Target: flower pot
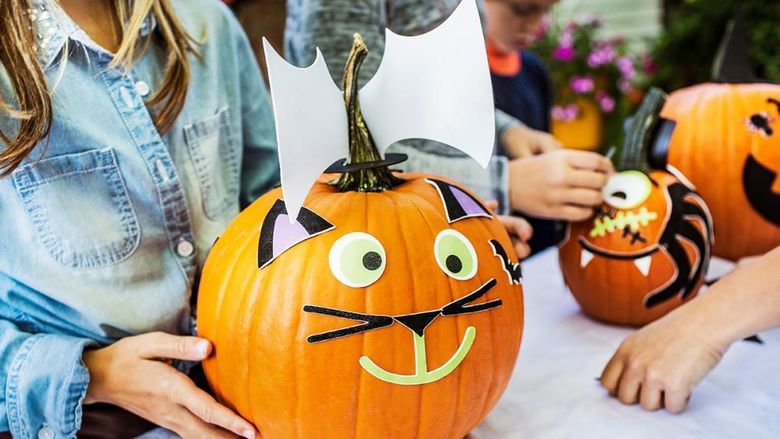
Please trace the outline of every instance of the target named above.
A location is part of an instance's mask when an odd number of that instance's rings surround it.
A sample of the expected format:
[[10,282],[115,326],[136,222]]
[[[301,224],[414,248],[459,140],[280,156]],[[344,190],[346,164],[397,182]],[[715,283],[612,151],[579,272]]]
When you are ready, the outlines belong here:
[[578,98],[575,103],[579,109],[579,113],[575,119],[566,121],[553,118],[551,128],[552,134],[567,148],[592,151],[596,151],[601,148],[603,139],[603,116],[597,104],[593,100],[582,98]]

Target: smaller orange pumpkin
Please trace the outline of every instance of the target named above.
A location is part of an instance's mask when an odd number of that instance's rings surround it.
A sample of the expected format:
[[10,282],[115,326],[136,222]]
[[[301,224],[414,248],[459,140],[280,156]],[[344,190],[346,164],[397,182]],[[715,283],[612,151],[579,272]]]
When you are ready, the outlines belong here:
[[712,237],[711,218],[705,204],[684,180],[662,170],[648,170],[645,158],[647,139],[665,98],[662,92],[654,89],[649,93],[636,118],[625,145],[620,166],[623,171],[611,177],[604,189],[605,201],[592,219],[570,225],[560,246],[560,262],[565,281],[585,313],[597,319],[618,324],[642,325],[658,318],[695,296],[703,281],[710,256]]

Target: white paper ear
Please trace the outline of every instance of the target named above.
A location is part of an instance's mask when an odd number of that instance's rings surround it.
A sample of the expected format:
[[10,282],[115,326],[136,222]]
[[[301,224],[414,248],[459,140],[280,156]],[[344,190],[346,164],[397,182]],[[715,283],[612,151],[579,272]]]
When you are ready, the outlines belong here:
[[[475,0],[462,0],[460,5],[444,23],[429,33],[413,37],[400,36],[387,30],[384,57],[376,75],[358,92],[363,115],[380,153],[399,140],[421,138],[439,141],[459,149],[486,167],[491,157],[495,135],[493,95],[483,34]],[[337,160],[348,157],[348,123],[342,92],[333,82],[318,48],[315,62],[308,68],[300,69],[289,64],[264,40],[277,136],[283,193],[290,220],[294,221],[312,185],[323,171]]]
[[423,35],[412,37],[400,36],[387,29],[384,57],[376,74],[360,91],[360,100],[364,117],[381,154],[392,144],[403,139],[420,138],[438,141],[459,149],[476,160],[483,167],[487,166],[491,156],[495,137],[494,102],[484,39],[478,10],[474,0],[463,0],[448,19],[437,28]]
[[347,157],[349,141],[347,116],[342,92],[334,83],[319,48],[314,63],[306,68],[298,68],[286,62],[264,37],[263,41],[266,57],[276,129],[283,195],[290,221],[294,222],[307,195],[313,184],[323,171],[337,160]]

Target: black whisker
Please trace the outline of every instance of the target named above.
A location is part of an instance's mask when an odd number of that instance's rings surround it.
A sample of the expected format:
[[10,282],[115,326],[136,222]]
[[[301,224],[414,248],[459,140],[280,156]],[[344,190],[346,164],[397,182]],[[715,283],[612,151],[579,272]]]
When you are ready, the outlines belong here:
[[313,335],[307,338],[308,343],[312,343],[344,337],[392,325],[394,321],[391,316],[363,314],[345,311],[331,308],[309,305],[305,305],[302,310],[306,312],[360,321],[365,323],[341,329]]
[[469,303],[483,296],[494,287],[497,283],[496,279],[492,279],[472,293],[448,304],[442,308],[442,315],[449,316],[482,311],[498,307],[502,304],[502,300],[498,299],[487,302],[474,305],[466,306]]

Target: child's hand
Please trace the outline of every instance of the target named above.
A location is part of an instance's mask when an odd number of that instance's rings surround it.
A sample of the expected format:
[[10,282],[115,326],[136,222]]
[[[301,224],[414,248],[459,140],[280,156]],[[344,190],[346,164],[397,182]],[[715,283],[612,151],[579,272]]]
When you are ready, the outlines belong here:
[[211,344],[206,340],[194,337],[176,336],[157,332],[125,338],[105,348],[84,352],[83,359],[90,373],[90,380],[84,404],[104,402],[116,405],[170,430],[185,438],[213,437],[217,438],[258,437],[259,433],[251,424],[220,404],[193,383],[189,378],[165,362],[171,359],[202,361],[211,354]]
[[613,169],[610,160],[598,153],[570,150],[556,150],[535,156],[511,161],[509,165],[510,204],[512,208],[536,217],[574,221],[585,220],[593,214],[593,209],[602,203],[603,199],[601,191]]
[[[520,259],[524,259],[530,255],[531,249],[528,243],[533,234],[532,226],[525,219],[516,216],[502,215],[497,215],[496,217],[506,229],[511,239],[516,252]],[[489,210],[494,211],[498,208],[498,201],[487,201],[486,206]]]
[[639,402],[644,409],[652,411],[665,407],[669,412],[678,413],[685,409],[693,389],[719,362],[728,346],[719,346],[708,337],[708,330],[697,324],[692,324],[683,307],[647,326],[625,339],[602,373],[601,382],[611,395],[620,399],[623,403],[632,404]]
[[535,130],[523,125],[518,125],[507,130],[501,139],[501,143],[508,156],[513,159],[528,157],[560,149],[563,147],[556,138],[547,132]]

